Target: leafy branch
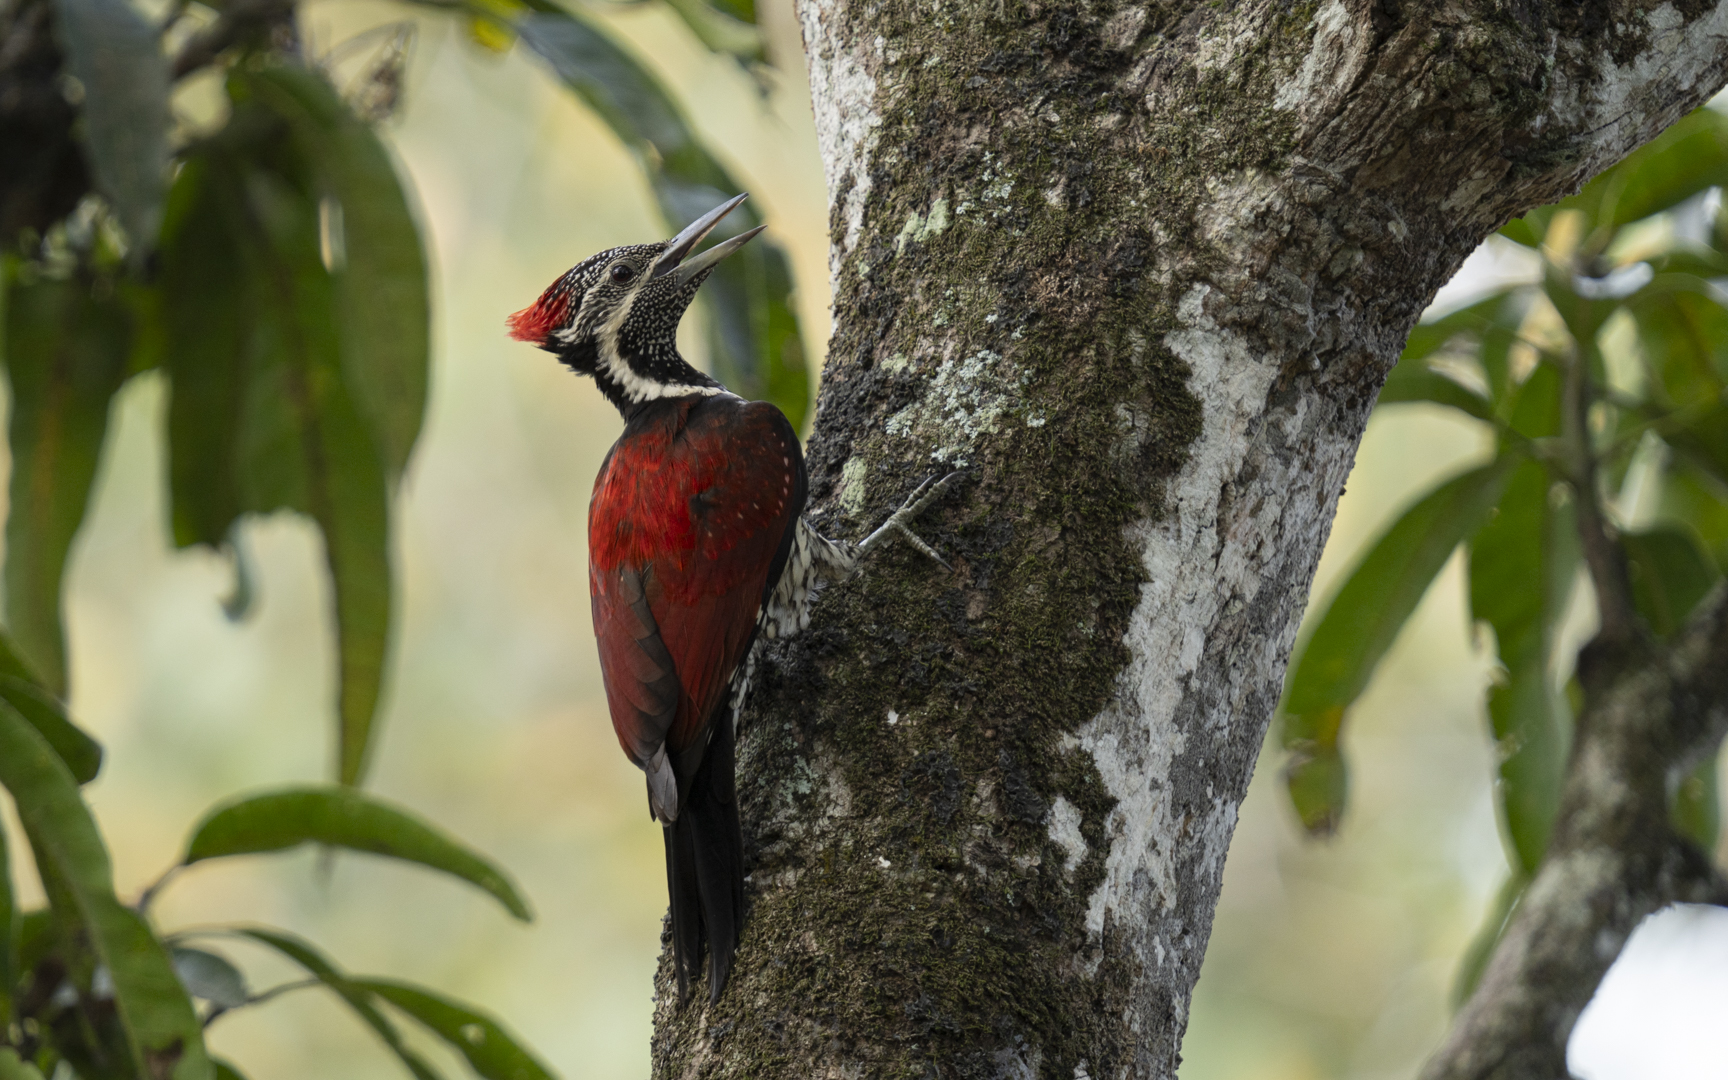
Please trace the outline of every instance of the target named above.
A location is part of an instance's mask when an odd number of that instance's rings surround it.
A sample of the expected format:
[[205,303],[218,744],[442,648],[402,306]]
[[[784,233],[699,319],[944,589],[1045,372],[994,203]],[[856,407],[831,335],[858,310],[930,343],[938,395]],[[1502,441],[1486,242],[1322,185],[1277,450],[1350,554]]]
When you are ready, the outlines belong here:
[[[1539,252],[1543,275],[1416,328],[1380,403],[1423,402],[1448,407],[1493,427],[1494,459],[1420,499],[1369,549],[1326,608],[1293,665],[1283,707],[1288,787],[1300,818],[1316,834],[1335,829],[1347,806],[1347,715],[1427,587],[1456,547],[1467,553],[1470,613],[1489,628],[1502,674],[1487,690],[1487,712],[1498,753],[1496,796],[1510,863],[1508,879],[1459,972],[1457,1022],[1424,1077],[1563,1076],[1570,1028],[1638,919],[1670,902],[1728,902],[1728,892],[1706,853],[1717,837],[1713,766],[1728,723],[1728,585],[1728,312],[1705,280],[1728,271],[1728,214],[1697,235],[1673,237],[1666,251],[1618,255],[1623,229],[1728,183],[1728,118],[1704,108],[1567,200],[1511,223],[1501,233]],[[1580,566],[1591,583],[1599,629],[1577,656],[1560,655],[1559,633]],[[1656,514],[1617,520],[1608,491],[1635,482],[1661,492]],[[1487,393],[1478,393],[1430,364],[1441,357],[1468,365]]]

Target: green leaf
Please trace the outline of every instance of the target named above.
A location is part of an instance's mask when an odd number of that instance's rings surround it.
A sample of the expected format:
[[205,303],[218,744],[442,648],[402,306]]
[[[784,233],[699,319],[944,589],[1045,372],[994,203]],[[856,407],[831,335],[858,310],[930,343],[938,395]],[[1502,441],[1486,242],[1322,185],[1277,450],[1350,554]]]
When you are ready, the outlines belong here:
[[215,1069],[215,1080],[247,1080],[238,1069],[225,1059],[216,1058],[212,1061]]
[[248,79],[247,91],[284,121],[315,174],[322,199],[321,226],[343,254],[342,266],[333,273],[345,379],[377,445],[393,483],[400,477],[419,432],[427,398],[430,318],[426,261],[420,237],[390,155],[369,126],[355,117],[323,76],[306,69],[279,65],[260,69]]
[[767,58],[761,34],[754,24],[754,13],[752,4],[749,22],[742,19],[733,11],[725,11],[718,5],[699,0],[666,0],[668,4],[705,47],[714,52],[729,54],[747,69],[754,64],[765,63]]
[[6,700],[39,731],[66,764],[80,784],[88,783],[98,774],[102,761],[102,748],[94,739],[73,724],[60,701],[43,687],[40,679],[22,657],[16,645],[4,628],[0,628],[0,699]]
[[18,972],[30,972],[51,951],[56,942],[57,929],[52,911],[45,907],[19,913],[17,922],[18,960]]
[[1461,341],[1468,344],[1483,372],[1491,400],[1500,402],[1510,388],[1508,356],[1524,318],[1532,290],[1527,286],[1518,286],[1493,293],[1465,307],[1414,327],[1409,335],[1398,366],[1427,358]]
[[491,862],[401,809],[347,787],[290,788],[237,800],[214,809],[195,829],[182,862],[188,865],[208,858],[282,850],[306,843],[333,845],[410,861],[460,877],[493,895],[516,917],[526,922],[533,917],[513,883]]
[[9,675],[0,675],[0,699],[4,699],[38,730],[70,770],[79,784],[89,783],[99,773],[103,754],[100,744],[70,721],[62,705],[45,690],[31,682]]
[[1345,711],[1362,692],[1379,662],[1453,551],[1483,521],[1520,458],[1509,456],[1449,480],[1416,503],[1376,541],[1333,598],[1293,665],[1284,701],[1283,744],[1295,757],[1289,782],[1299,815],[1329,830],[1335,826],[1345,789],[1342,763],[1332,764]]
[[1491,625],[1505,676],[1488,690],[1489,717],[1496,744],[1499,781],[1495,794],[1515,863],[1522,874],[1533,875],[1546,849],[1557,811],[1567,749],[1569,713],[1564,700],[1552,684],[1549,672],[1555,630],[1569,602],[1578,563],[1577,533],[1572,504],[1556,505],[1548,472],[1535,462],[1524,462],[1513,472],[1491,519],[1470,541],[1469,596],[1473,618]]
[[1310,836],[1331,836],[1337,831],[1347,804],[1349,783],[1347,764],[1337,745],[1337,737],[1344,713],[1343,707],[1333,707],[1315,718],[1317,728],[1314,737],[1302,740],[1294,747],[1285,767],[1286,787],[1303,828]]
[[0,1046],[0,1080],[43,1080],[42,1074],[34,1065],[22,1060],[14,1048],[7,1046]]
[[1708,476],[1715,486],[1728,485],[1728,403],[1717,403],[1707,408],[1690,410],[1664,425],[1662,431],[1663,438],[1677,453],[1684,464]]
[[[0,1032],[7,1031],[13,1020],[12,992],[19,983],[22,974],[19,963],[20,932],[21,928],[16,897],[12,884],[7,834],[4,820],[0,820]],[[0,1080],[5,1076],[0,1071]]]
[[[1573,340],[1576,349],[1595,365],[1600,363],[1597,347],[1597,338],[1606,321],[1622,304],[1621,299],[1587,296],[1577,290],[1575,277],[1565,269],[1550,262],[1544,264],[1543,291],[1560,316]],[[1600,379],[1600,373],[1592,369],[1592,375]]]
[[0,702],[0,782],[11,794],[57,914],[81,927],[95,956],[111,973],[118,1018],[123,1026],[136,1075],[152,1075],[151,1068],[172,1066],[174,1080],[207,1080],[213,1075],[202,1043],[202,1028],[161,944],[140,916],[120,904],[114,895],[108,856],[94,822],[69,771],[42,736],[9,705]]
[[1509,426],[1514,431],[1528,439],[1550,438],[1559,434],[1562,427],[1561,407],[1562,403],[1563,379],[1560,370],[1551,363],[1539,363],[1522,383],[1509,393],[1506,413]]
[[1524,894],[1530,879],[1520,873],[1513,873],[1504,883],[1490,906],[1482,926],[1465,951],[1453,988],[1452,1005],[1454,1011],[1462,1007],[1474,991],[1494,954]]
[[1657,518],[1660,523],[1690,529],[1702,542],[1719,572],[1728,572],[1728,485],[1688,459],[1673,460],[1664,473]]
[[234,109],[225,131],[190,153],[170,195],[162,255],[163,328],[173,392],[169,410],[170,476],[177,543],[219,545],[239,515],[286,508],[306,513],[319,525],[334,586],[338,650],[338,779],[358,783],[367,765],[391,627],[389,484],[384,456],[368,427],[345,360],[337,285],[323,263],[317,177],[285,122],[248,96],[246,78],[231,82]]
[[1286,711],[1297,716],[1316,716],[1325,710],[1350,705],[1366,686],[1374,668],[1457,545],[1485,518],[1519,459],[1507,457],[1465,473],[1441,485],[1413,505],[1373,545],[1331,601],[1295,664],[1286,696]]
[[[532,10],[513,24],[522,41],[547,62],[556,75],[603,119],[625,145],[636,151],[665,217],[672,228],[681,228],[740,190],[716,159],[701,145],[664,88],[643,66],[582,16],[546,0],[532,0]],[[809,407],[809,374],[791,301],[792,276],[783,250],[761,237],[719,264],[702,289],[714,374],[733,391],[747,398],[773,401],[797,428],[801,428]],[[762,223],[755,210],[746,205],[733,212],[712,234],[717,241]]]
[[1510,221],[1497,230],[1498,234],[1523,246],[1536,249],[1541,243],[1541,238],[1530,222],[1523,218],[1518,218]]
[[1621,541],[1629,564],[1635,605],[1655,633],[1663,637],[1670,637],[1681,628],[1692,611],[1721,577],[1721,572],[1701,549],[1690,530],[1673,526],[1662,526],[1647,531],[1621,534]]
[[352,981],[309,944],[288,934],[257,928],[247,928],[235,932],[240,935],[262,943],[286,955],[340,996],[379,1037],[418,1080],[441,1080],[440,1074],[427,1062],[404,1044],[396,1028],[377,1006],[372,992]]
[[391,980],[355,980],[355,985],[371,992],[420,1022],[464,1055],[476,1073],[487,1080],[554,1080],[555,1074],[538,1060],[506,1029],[494,1018],[419,987]]
[[1699,291],[1648,288],[1627,303],[1637,325],[1639,349],[1650,379],[1659,390],[1653,397],[1668,408],[1706,405],[1720,400],[1728,373],[1728,311]]
[[135,252],[141,253],[153,244],[160,218],[168,162],[169,68],[152,25],[125,0],[55,0],[55,15],[69,73],[83,86],[82,130],[97,185],[112,202]]
[[1450,406],[1478,419],[1493,421],[1493,405],[1479,394],[1450,377],[1428,367],[1419,360],[1405,360],[1394,366],[1377,400],[1378,405],[1412,402],[1426,402]]
[[13,459],[5,552],[6,619],[17,644],[56,695],[66,693],[65,644],[60,612],[62,579],[68,550],[86,511],[108,421],[109,401],[126,376],[132,324],[123,304],[111,294],[98,298],[92,281],[76,280],[13,285],[8,291],[3,341],[12,401],[9,438]]
[[1716,752],[1709,754],[1678,782],[1670,801],[1670,819],[1679,831],[1708,853],[1715,851],[1720,830],[1720,804],[1718,759],[1720,752],[1720,746]]
[[250,997],[245,978],[235,966],[223,957],[208,951],[185,946],[176,946],[171,949],[171,960],[176,975],[189,994],[210,1001],[213,1005],[223,1009],[237,1008],[247,1003]]

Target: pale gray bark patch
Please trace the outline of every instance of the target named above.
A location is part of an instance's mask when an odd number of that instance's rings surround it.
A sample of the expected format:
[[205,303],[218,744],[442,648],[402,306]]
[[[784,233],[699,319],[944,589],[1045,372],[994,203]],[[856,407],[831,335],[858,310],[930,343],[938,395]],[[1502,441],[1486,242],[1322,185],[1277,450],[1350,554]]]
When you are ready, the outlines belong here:
[[818,141],[825,169],[832,220],[840,222],[839,241],[831,252],[831,277],[838,279],[840,260],[856,247],[861,226],[864,202],[871,188],[870,161],[881,119],[876,110],[877,87],[859,47],[863,44],[837,32],[818,5],[800,5],[799,10],[815,112]]

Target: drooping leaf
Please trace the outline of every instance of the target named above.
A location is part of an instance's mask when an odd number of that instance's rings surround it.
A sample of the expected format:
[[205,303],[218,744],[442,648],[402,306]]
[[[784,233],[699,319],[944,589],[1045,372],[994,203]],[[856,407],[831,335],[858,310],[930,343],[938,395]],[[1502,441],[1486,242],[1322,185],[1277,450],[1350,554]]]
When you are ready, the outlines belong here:
[[508,877],[491,862],[400,808],[350,788],[333,786],[282,790],[244,798],[222,805],[206,816],[195,829],[182,862],[189,865],[207,858],[282,850],[306,843],[327,844],[414,862],[462,878],[494,896],[517,918],[528,922],[532,917],[526,903]]
[[1658,636],[1669,637],[1678,631],[1692,611],[1721,577],[1720,571],[1701,549],[1689,530],[1673,526],[1663,526],[1644,531],[1621,534],[1621,540],[1631,572],[1634,602],[1639,612]]
[[1377,400],[1379,405],[1413,402],[1426,402],[1450,406],[1478,419],[1493,420],[1493,405],[1475,391],[1448,376],[1430,368],[1419,360],[1405,360],[1397,364],[1389,374]]
[[0,675],[0,699],[4,699],[38,730],[67,766],[80,784],[88,783],[96,777],[100,769],[103,753],[100,744],[69,720],[61,703],[40,687],[16,676]]
[[169,68],[153,26],[126,0],[55,0],[56,20],[69,71],[83,87],[83,135],[99,190],[111,200],[136,252],[152,245],[160,218],[168,162]]
[[110,973],[118,1019],[123,1028],[136,1075],[146,1076],[154,1066],[178,1080],[208,1080],[213,1074],[203,1046],[201,1026],[163,948],[142,918],[118,902],[113,892],[110,865],[100,835],[69,771],[42,736],[9,705],[0,701],[0,783],[11,793],[57,916],[79,926],[96,958]]
[[1524,875],[1533,875],[1547,847],[1557,811],[1566,755],[1570,713],[1549,675],[1553,635],[1569,601],[1578,562],[1576,525],[1571,504],[1556,505],[1548,472],[1535,462],[1523,462],[1511,476],[1494,515],[1470,541],[1469,594],[1472,616],[1492,627],[1504,678],[1489,688],[1489,717],[1497,751],[1499,781],[1495,792],[1515,863]]
[[1515,287],[1498,291],[1442,317],[1417,324],[1409,335],[1398,366],[1428,358],[1452,344],[1462,344],[1471,348],[1483,371],[1491,400],[1499,402],[1508,389],[1506,356],[1515,341],[1528,304],[1528,287]]
[[[1283,743],[1298,758],[1321,762],[1316,768],[1327,769],[1327,756],[1335,752],[1344,712],[1362,692],[1377,665],[1440,570],[1461,541],[1477,528],[1497,499],[1518,458],[1509,455],[1446,482],[1413,505],[1374,544],[1334,596],[1292,668],[1284,703]],[[1317,773],[1314,790],[1342,792],[1343,786]]]
[[94,739],[73,724],[62,703],[46,690],[5,629],[0,627],[0,698],[10,702],[43,736],[61,757],[81,785],[95,778],[102,762],[102,748]]
[[555,1074],[533,1056],[518,1040],[493,1017],[419,987],[392,980],[364,979],[355,981],[355,985],[374,994],[420,1022],[461,1053],[478,1075],[486,1080],[555,1080]]
[[219,1008],[232,1009],[245,1004],[250,996],[244,976],[231,962],[212,952],[186,946],[176,946],[171,949],[171,960],[176,975],[189,994],[207,1000]]
[[1489,907],[1481,927],[1465,951],[1453,987],[1452,1006],[1455,1012],[1469,999],[1496,950],[1529,884],[1529,878],[1519,872],[1513,872],[1504,883]]
[[322,76],[303,68],[277,64],[255,72],[247,85],[254,99],[284,120],[314,173],[321,196],[320,223],[341,263],[333,272],[345,380],[384,459],[392,483],[399,478],[421,427],[427,395],[430,320],[426,260],[418,231],[390,156],[369,125],[358,120]]
[[1365,687],[1373,669],[1454,549],[1481,521],[1497,499],[1517,459],[1503,458],[1449,480],[1410,507],[1374,544],[1336,594],[1294,665],[1285,707],[1296,715],[1315,715],[1327,708],[1350,705]]
[[14,641],[56,696],[66,693],[65,642],[60,612],[62,579],[68,551],[85,513],[107,425],[110,400],[126,376],[131,327],[125,306],[110,293],[99,298],[91,281],[77,279],[12,285],[8,291],[3,342],[12,402],[9,437],[12,459],[5,557],[6,616]]
[[240,514],[285,508],[307,513],[320,526],[334,589],[338,652],[338,778],[355,784],[365,772],[388,647],[391,616],[389,484],[384,455],[370,432],[348,374],[337,285],[324,263],[318,176],[287,124],[249,95],[247,78],[232,80],[233,113],[225,130],[190,153],[170,194],[162,257],[163,328],[173,391],[169,412],[170,472],[176,541],[220,545]]
[[[574,9],[565,9],[549,0],[530,0],[531,11],[512,24],[523,42],[546,61],[556,75],[603,119],[624,144],[636,152],[670,227],[679,229],[738,192],[740,188],[698,140],[663,87],[642,65]],[[784,250],[766,238],[759,238],[719,264],[700,294],[706,305],[710,354],[715,376],[743,397],[772,401],[800,428],[808,411],[809,377],[791,297],[792,278]],[[762,223],[748,203],[731,214],[712,234],[717,241]]]
[[441,1075],[422,1057],[406,1046],[395,1026],[378,1007],[372,993],[346,976],[330,961],[309,944],[286,933],[258,928],[247,928],[236,933],[275,949],[294,961],[338,995],[376,1034],[418,1080],[442,1080]]
[[1706,852],[1714,852],[1720,831],[1720,801],[1718,763],[1719,749],[1708,755],[1681,778],[1674,791],[1670,805],[1670,819],[1677,829]]

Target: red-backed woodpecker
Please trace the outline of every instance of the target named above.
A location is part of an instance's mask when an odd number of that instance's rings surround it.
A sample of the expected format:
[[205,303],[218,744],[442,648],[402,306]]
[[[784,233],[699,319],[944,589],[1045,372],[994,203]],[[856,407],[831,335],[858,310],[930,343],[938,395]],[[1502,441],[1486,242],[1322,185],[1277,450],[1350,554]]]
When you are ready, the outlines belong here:
[[807,480],[798,436],[772,403],[744,401],[684,361],[674,344],[678,322],[714,265],[762,231],[753,228],[689,258],[694,248],[745,196],[741,194],[700,218],[668,242],[612,248],[579,263],[508,321],[512,336],[552,352],[574,371],[592,377],[626,423],[599,470],[589,511],[591,606],[611,718],[624,753],[646,773],[650,813],[663,825],[677,981],[682,1002],[708,948],[710,1001],[717,1000],[726,982],[743,924],[743,856],[734,775],[735,724],[762,639],[788,636],[807,626],[814,586],[849,575],[861,556],[896,530],[941,562],[905,525],[945,490],[953,476],[921,487],[882,527],[858,544],[826,540],[803,519]]

